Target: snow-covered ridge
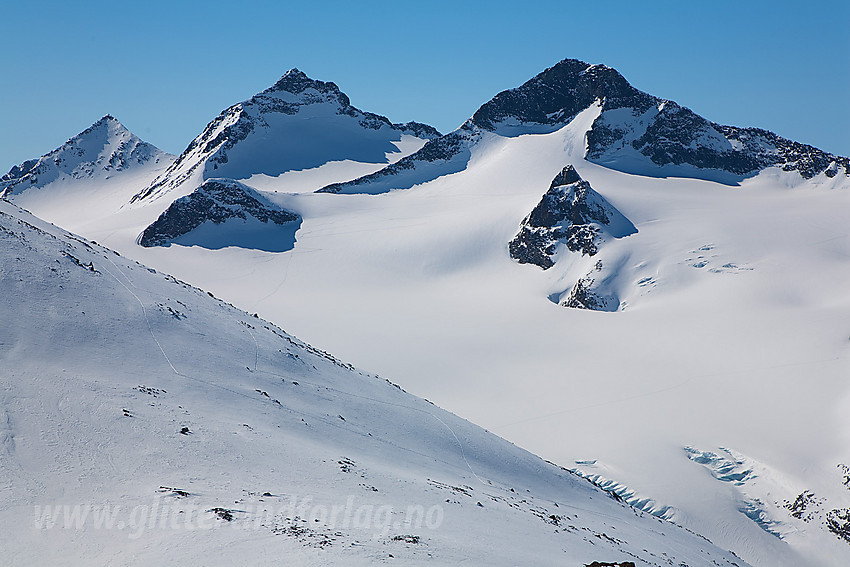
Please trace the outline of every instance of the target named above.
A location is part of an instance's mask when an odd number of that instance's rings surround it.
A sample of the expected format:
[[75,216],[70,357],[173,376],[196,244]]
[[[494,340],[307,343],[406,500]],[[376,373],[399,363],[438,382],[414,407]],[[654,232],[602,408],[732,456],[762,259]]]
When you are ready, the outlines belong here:
[[587,148],[585,159],[621,171],[643,175],[689,177],[736,183],[769,167],[777,167],[809,179],[820,173],[830,177],[850,174],[850,158],[837,156],[807,145],[788,140],[766,130],[720,125],[709,121],[675,102],[652,96],[635,88],[617,71],[604,65],[593,65],[573,59],[565,59],[516,88],[501,92],[482,106],[457,130],[428,143],[419,151],[371,175],[325,187],[322,192],[347,193],[376,193],[409,188],[415,184],[463,169],[468,161],[468,150],[484,131],[507,137],[553,132],[569,123],[582,111],[597,103],[601,104],[601,113],[586,134]]
[[111,115],[106,115],[84,131],[68,140],[65,144],[38,159],[29,160],[13,168],[0,179],[0,196],[18,194],[31,187],[42,187],[57,180],[70,179],[79,180],[101,178],[142,165],[166,162],[174,157],[139,139]]
[[149,200],[188,184],[181,192],[188,193],[207,179],[214,177],[246,179],[255,174],[275,176],[290,171],[314,168],[332,161],[350,160],[374,163],[388,163],[387,155],[400,151],[393,142],[399,142],[403,134],[427,140],[441,135],[435,128],[416,122],[393,124],[386,117],[363,111],[351,105],[349,99],[336,84],[312,79],[298,69],[292,69],[271,87],[247,100],[227,108],[195,138],[172,166],[146,188],[133,197],[133,201]]

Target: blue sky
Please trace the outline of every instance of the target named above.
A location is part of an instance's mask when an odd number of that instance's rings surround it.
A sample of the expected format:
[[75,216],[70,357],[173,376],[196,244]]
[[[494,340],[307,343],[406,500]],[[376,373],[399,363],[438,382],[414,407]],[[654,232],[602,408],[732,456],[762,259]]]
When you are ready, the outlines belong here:
[[758,126],[835,153],[850,155],[850,4],[844,0],[777,1],[718,1],[570,2],[566,1],[480,2],[318,2],[178,2],[36,2],[8,2],[3,8],[3,46],[0,50],[0,104],[0,170],[48,152],[110,112],[139,136],[167,151],[178,153],[223,109],[273,84],[288,69],[296,66],[314,78],[336,82],[358,108],[385,115],[395,122],[411,120],[427,122],[446,132],[454,128],[497,92],[517,85],[567,56],[617,68],[634,86],[657,96],[672,99],[714,121],[741,126]]

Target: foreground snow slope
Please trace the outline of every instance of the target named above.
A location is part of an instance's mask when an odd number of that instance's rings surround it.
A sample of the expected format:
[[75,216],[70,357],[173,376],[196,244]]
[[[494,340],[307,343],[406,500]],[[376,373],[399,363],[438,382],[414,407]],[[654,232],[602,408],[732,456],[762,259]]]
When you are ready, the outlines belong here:
[[637,564],[744,565],[743,561],[672,524],[635,511],[592,485],[381,379],[367,375],[200,290],[42,222],[6,201],[0,201],[0,282],[2,286],[0,338],[0,518],[5,564],[256,564],[370,564],[389,560],[406,564],[587,564],[593,561],[632,561]]

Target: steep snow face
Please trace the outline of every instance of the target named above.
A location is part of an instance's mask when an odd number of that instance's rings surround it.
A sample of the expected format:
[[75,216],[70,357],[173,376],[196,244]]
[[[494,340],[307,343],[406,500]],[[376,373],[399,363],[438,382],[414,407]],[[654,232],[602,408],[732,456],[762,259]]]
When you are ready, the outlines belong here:
[[[185,194],[193,190],[205,180],[214,177],[221,178],[246,179],[259,174],[276,177],[288,172],[315,169],[332,162],[348,161],[375,165],[375,170],[388,163],[404,149],[411,152],[429,139],[439,137],[439,132],[429,126],[418,123],[392,124],[384,117],[352,107],[348,98],[334,83],[314,80],[295,68],[286,73],[276,84],[246,101],[236,104],[225,110],[193,141],[169,169],[133,198],[134,202],[153,199],[172,191]],[[414,148],[401,143],[404,136],[416,138],[420,143]]]
[[366,374],[298,340],[267,321],[240,311],[200,290],[41,221],[5,201],[0,201],[0,286],[0,363],[4,371],[0,385],[0,520],[5,528],[0,536],[6,564],[165,564],[203,562],[208,565],[279,564],[281,556],[293,564],[366,565],[388,560],[401,564],[476,562],[489,565],[624,562],[743,566],[744,561],[675,525],[641,513],[577,477],[377,377]]
[[198,245],[210,248],[222,248],[228,246],[238,246],[282,253],[295,245],[295,233],[300,223],[300,217],[296,214],[282,209],[252,189],[238,182],[228,179],[210,179],[189,195],[176,200],[150,225],[140,235],[139,244],[146,247],[166,245],[172,242],[187,245]]
[[674,102],[657,98],[634,88],[615,69],[602,65],[592,65],[573,59],[565,59],[516,88],[501,92],[479,108],[473,116],[457,130],[441,138],[430,141],[418,152],[376,173],[348,182],[326,186],[321,191],[340,193],[378,193],[410,187],[465,168],[469,160],[469,148],[480,140],[482,131],[505,137],[554,132],[570,122],[581,112],[598,103],[602,111],[587,132],[587,151],[584,159],[624,172],[659,177],[671,176],[696,178],[735,184],[769,167],[779,167],[808,179],[822,173],[831,178],[837,175],[850,176],[850,158],[836,156],[813,147],[782,138],[768,131],[715,124]]
[[82,180],[103,180],[118,174],[140,169],[147,166],[168,165],[174,157],[139,139],[111,115],[106,115],[90,127],[55,150],[37,159],[29,160],[13,168],[0,179],[0,196],[13,198],[28,190],[42,189],[55,182]]

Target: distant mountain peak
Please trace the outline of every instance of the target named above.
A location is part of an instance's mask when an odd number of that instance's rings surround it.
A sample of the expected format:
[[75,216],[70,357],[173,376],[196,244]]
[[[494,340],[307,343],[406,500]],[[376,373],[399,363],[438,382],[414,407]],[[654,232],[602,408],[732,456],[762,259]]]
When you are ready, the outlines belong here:
[[575,59],[565,59],[546,69],[518,87],[501,92],[479,108],[471,119],[472,123],[485,130],[502,132],[516,121],[526,130],[531,125],[556,127],[567,123],[580,112],[599,100],[603,100],[608,108],[618,108],[627,100],[645,110],[654,103],[654,98],[632,87],[618,71],[605,65],[594,65]]
[[595,105],[600,107],[599,114],[586,134],[586,160],[616,170],[638,175],[688,177],[735,184],[770,167],[798,173],[805,180],[822,173],[830,179],[841,173],[850,176],[850,158],[833,155],[813,147],[786,139],[766,130],[725,126],[711,122],[675,102],[659,98],[636,89],[617,70],[602,64],[591,64],[575,59],[564,59],[533,77],[518,87],[500,92],[482,106],[458,129],[430,141],[417,152],[374,173],[353,180],[324,186],[319,192],[342,193],[380,193],[396,189],[405,189],[466,168],[473,146],[488,132],[505,137],[551,133],[567,125],[580,113]]
[[346,105],[349,104],[348,97],[343,94],[335,83],[322,81],[313,79],[297,68],[293,68],[288,71],[273,85],[258,95],[272,94],[278,92],[287,92],[293,94],[301,94],[306,90],[312,88],[322,93],[342,95]]
[[170,158],[169,154],[142,140],[135,135],[111,114],[106,114],[82,132],[71,138],[60,147],[39,158],[28,160],[12,168],[7,174],[0,178],[0,195],[11,195],[32,187],[42,187],[52,182],[63,178],[82,179],[92,178],[126,170],[137,166]]
[[392,124],[386,117],[361,110],[351,105],[349,99],[335,83],[312,79],[296,67],[285,73],[275,84],[247,100],[230,106],[209,123],[201,134],[194,139],[169,169],[133,197],[131,202],[150,200],[176,189],[186,195],[210,178],[250,179],[256,173],[276,177],[289,171],[313,169],[333,161],[352,161],[380,164],[389,163],[388,155],[399,152],[398,143],[405,134],[429,140],[441,135],[433,127],[418,123]]

